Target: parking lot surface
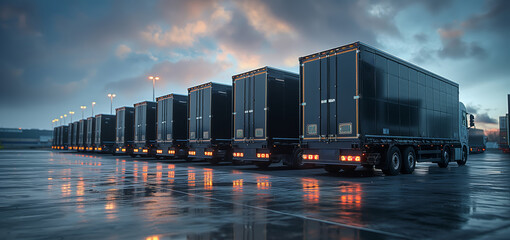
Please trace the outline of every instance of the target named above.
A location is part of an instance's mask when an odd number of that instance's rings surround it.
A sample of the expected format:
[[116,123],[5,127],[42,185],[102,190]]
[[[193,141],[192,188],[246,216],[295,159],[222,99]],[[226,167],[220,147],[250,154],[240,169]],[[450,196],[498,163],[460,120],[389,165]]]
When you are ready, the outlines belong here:
[[446,170],[431,163],[420,163],[412,175],[384,176],[380,170],[359,169],[351,174],[341,172],[335,175],[328,174],[321,168],[292,170],[276,165],[265,171],[250,165],[238,165],[222,164],[213,166],[205,162],[188,162],[181,160],[160,160],[106,155],[51,151],[3,150],[0,154],[0,239],[27,239],[34,238],[57,239],[427,239],[508,239],[510,231],[510,155],[495,150],[471,156],[466,166],[459,167],[453,162]]

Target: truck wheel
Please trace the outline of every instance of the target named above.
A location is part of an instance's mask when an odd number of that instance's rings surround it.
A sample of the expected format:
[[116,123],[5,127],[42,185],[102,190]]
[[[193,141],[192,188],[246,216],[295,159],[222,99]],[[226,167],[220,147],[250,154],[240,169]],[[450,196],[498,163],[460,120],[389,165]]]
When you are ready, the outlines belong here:
[[437,163],[440,168],[444,168],[448,167],[448,166],[450,159],[450,154],[449,149],[450,148],[446,147],[442,150],[441,155],[441,161]]
[[291,157],[290,161],[288,162],[291,164],[287,165],[292,169],[298,169],[303,167],[304,166],[302,156],[302,150],[300,149],[296,149],[290,157]]
[[403,155],[403,159],[402,164],[401,173],[406,174],[410,174],[414,171],[416,163],[416,155],[413,147],[410,147],[406,148]]
[[385,175],[389,175],[394,176],[399,174],[401,168],[402,162],[401,154],[399,149],[395,146],[392,147],[387,150],[386,162],[385,165],[382,170]]
[[467,148],[465,147],[463,147],[462,153],[461,160],[458,160],[457,163],[459,166],[464,166],[466,164],[468,156]]
[[324,167],[325,171],[326,171],[331,174],[334,174],[339,172],[341,168],[340,167],[340,166],[331,165],[327,165],[325,166]]
[[271,162],[269,161],[265,162],[255,162],[254,164],[260,169],[266,169],[270,166]]

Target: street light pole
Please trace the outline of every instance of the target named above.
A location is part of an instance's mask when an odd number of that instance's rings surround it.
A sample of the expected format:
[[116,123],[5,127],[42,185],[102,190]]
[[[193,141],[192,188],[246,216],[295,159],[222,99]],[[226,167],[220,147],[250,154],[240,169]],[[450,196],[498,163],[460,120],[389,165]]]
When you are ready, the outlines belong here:
[[92,102],[92,117],[94,117],[94,106],[96,103],[97,102]]
[[84,111],[86,108],[86,106],[80,106],[80,107],[82,111],[82,119],[84,119]]
[[116,97],[116,94],[110,93],[107,95],[110,99],[111,101],[111,109],[110,114],[112,114],[113,110],[113,98]]
[[159,80],[160,78],[157,76],[149,76],[148,79],[152,80],[153,84],[153,103],[155,100],[155,81]]
[[71,123],[72,121],[72,116],[73,116],[75,112],[74,111],[70,111],[69,113],[71,118]]

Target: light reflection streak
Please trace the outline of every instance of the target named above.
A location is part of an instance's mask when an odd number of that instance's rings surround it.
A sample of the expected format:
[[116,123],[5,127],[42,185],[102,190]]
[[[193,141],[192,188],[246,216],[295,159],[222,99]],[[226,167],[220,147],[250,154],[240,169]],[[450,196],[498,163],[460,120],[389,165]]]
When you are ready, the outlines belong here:
[[238,179],[233,181],[233,191],[238,192],[242,192],[243,190],[243,179]]
[[302,188],[304,193],[303,197],[305,202],[308,203],[317,203],[319,202],[320,194],[320,190],[318,182],[318,180],[309,178],[303,178],[302,181]]
[[257,179],[257,189],[260,190],[267,190],[271,188],[271,183],[268,176],[259,176],[255,179]]
[[213,188],[213,170],[211,169],[204,169],[204,189],[207,190],[212,190]]

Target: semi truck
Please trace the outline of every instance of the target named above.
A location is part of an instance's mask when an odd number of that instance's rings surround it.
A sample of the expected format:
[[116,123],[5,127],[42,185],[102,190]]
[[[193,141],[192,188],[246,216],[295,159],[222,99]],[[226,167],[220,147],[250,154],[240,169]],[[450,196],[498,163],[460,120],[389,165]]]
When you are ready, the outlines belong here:
[[58,127],[54,127],[53,132],[52,147],[52,149],[57,149],[57,145],[58,139],[57,141],[58,136],[57,138],[58,134]]
[[157,144],[156,157],[176,158],[186,159],[188,154],[187,145],[188,141],[187,132],[187,104],[188,100],[186,95],[173,94],[169,94],[157,98]]
[[267,168],[271,163],[283,161],[284,165],[294,166],[296,161],[293,155],[299,141],[299,131],[298,127],[299,119],[299,75],[289,72],[269,67],[265,67],[255,70],[232,76],[233,96],[233,161],[246,162],[251,162],[260,168]]
[[508,138],[509,133],[508,128],[508,114],[505,116],[500,116],[499,119],[499,127],[500,125],[499,133],[499,137],[498,148],[502,151],[506,153],[510,152],[510,148]]
[[455,161],[460,165],[466,164],[468,158],[467,113],[463,104],[459,102],[459,89],[458,84],[398,58],[360,42],[350,44],[305,56],[299,58],[300,66],[300,142],[301,150],[297,153],[298,161],[324,166],[327,172],[352,171],[359,166],[381,169],[387,175],[408,174],[413,172],[416,162],[435,162],[442,168],[447,167],[451,161]]
[[85,151],[89,152],[93,152],[95,147],[95,128],[96,124],[95,119],[94,117],[88,117],[86,121],[87,125],[86,134],[86,138]]
[[145,101],[145,102],[136,103],[134,106],[135,111],[134,112],[135,116],[134,127],[134,145],[133,152],[131,155],[132,157],[139,156],[154,156],[156,152],[156,102]]
[[134,145],[134,107],[122,107],[116,109],[116,117],[115,150],[115,154],[132,154]]
[[468,131],[469,134],[468,139],[469,150],[470,154],[475,153],[484,153],[486,149],[486,146],[487,138],[484,133],[483,129],[470,128]]
[[96,127],[95,125],[95,143],[94,152],[101,153],[114,153],[115,133],[116,115],[99,114],[95,116]]
[[220,160],[229,161],[232,159],[231,145],[232,97],[232,86],[209,82],[204,84],[189,88],[188,91],[188,139],[189,143],[188,156],[189,159],[206,159],[212,164],[217,164]]

